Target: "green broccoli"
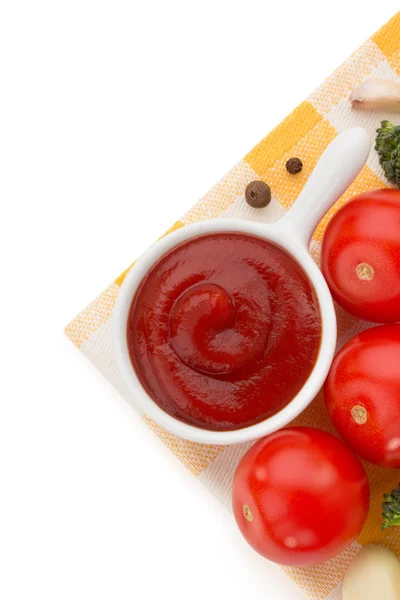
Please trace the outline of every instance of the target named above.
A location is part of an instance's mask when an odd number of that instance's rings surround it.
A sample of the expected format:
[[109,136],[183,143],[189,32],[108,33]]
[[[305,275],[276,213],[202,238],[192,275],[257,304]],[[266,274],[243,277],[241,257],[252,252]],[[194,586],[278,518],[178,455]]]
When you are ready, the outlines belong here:
[[400,189],[400,126],[395,126],[390,121],[385,120],[381,122],[381,127],[377,130],[377,134],[375,149],[377,152],[379,157],[379,161],[389,182],[393,183]]
[[389,528],[393,526],[400,526],[400,483],[399,487],[391,492],[390,494],[384,494],[384,501],[382,505],[383,513],[382,512],[383,522],[382,529],[384,530]]

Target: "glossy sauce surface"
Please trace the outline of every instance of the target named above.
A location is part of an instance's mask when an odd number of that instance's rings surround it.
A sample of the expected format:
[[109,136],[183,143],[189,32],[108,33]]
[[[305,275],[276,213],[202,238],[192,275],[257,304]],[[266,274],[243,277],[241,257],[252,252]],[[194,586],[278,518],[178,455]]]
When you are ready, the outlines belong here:
[[155,264],[142,283],[132,303],[128,321],[127,337],[133,367],[149,395],[168,413],[192,425],[212,430],[231,430],[252,425],[276,413],[291,401],[307,380],[317,359],[321,337],[321,318],[316,294],[302,268],[284,251],[267,240],[240,233],[222,233],[198,237],[175,247]]

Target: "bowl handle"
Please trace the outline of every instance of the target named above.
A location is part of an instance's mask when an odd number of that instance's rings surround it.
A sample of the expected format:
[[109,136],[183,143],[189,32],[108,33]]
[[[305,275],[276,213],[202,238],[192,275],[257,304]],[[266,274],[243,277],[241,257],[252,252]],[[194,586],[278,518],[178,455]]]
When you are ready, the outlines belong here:
[[292,207],[283,218],[276,225],[287,233],[290,232],[295,239],[308,248],[309,242],[316,227],[325,214],[345,191],[357,176],[367,160],[371,144],[370,136],[362,126],[345,130],[338,135],[325,150],[300,194]]

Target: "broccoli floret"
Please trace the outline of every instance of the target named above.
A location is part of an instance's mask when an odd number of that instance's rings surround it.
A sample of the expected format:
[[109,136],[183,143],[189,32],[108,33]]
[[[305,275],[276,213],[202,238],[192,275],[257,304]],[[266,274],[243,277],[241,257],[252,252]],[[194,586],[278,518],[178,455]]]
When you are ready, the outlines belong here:
[[393,183],[400,189],[400,126],[395,126],[390,121],[385,120],[381,122],[381,127],[377,130],[377,134],[375,149],[378,154],[380,163],[389,182]]
[[384,530],[389,528],[393,526],[400,526],[400,483],[398,488],[394,490],[389,494],[384,494],[384,501],[382,505],[383,513],[382,512],[383,522],[382,529]]

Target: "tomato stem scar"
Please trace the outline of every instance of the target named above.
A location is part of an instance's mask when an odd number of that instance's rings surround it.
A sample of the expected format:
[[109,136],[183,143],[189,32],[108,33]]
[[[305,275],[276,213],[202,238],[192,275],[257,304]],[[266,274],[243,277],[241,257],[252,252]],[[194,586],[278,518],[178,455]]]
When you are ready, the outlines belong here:
[[367,411],[364,407],[360,406],[355,406],[351,409],[351,413],[352,417],[357,424],[361,425],[366,423],[367,421],[368,415]]
[[375,273],[373,268],[367,263],[363,262],[363,263],[358,264],[356,268],[356,272],[359,279],[365,281],[371,281],[373,278]]
[[244,505],[243,508],[243,514],[246,519],[250,522],[253,520],[253,517],[249,506],[248,505]]

